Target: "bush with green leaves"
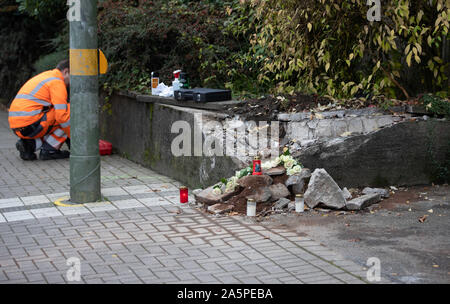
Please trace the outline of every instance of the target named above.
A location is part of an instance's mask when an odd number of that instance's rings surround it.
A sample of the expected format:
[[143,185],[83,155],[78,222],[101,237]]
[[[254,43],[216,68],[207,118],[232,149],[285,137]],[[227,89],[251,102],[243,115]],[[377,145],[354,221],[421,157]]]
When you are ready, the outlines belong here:
[[174,70],[181,69],[189,74],[191,86],[200,86],[223,87],[228,77],[227,72],[233,64],[231,56],[236,46],[236,42],[223,34],[223,25],[228,16],[224,9],[228,1],[184,1],[180,0],[160,1],[141,1],[139,5],[135,5],[133,1],[104,1],[101,5],[99,16],[99,44],[108,59],[110,66],[108,73],[104,77],[104,86],[109,88],[138,90],[142,92],[150,92],[149,78],[152,71],[159,71],[160,79],[166,84],[171,85]]
[[254,30],[251,34],[251,48],[246,57],[248,62],[258,63],[261,72],[258,77],[259,83],[276,91],[290,93],[297,91],[325,94],[335,97],[348,97],[360,93],[377,95],[382,94],[388,97],[404,99],[424,91],[433,92],[442,97],[449,96],[449,83],[448,79],[449,63],[445,61],[444,53],[449,50],[448,36],[450,12],[449,0],[403,0],[381,1],[381,22],[370,22],[366,19],[369,7],[364,0],[242,0],[242,6],[254,15]]

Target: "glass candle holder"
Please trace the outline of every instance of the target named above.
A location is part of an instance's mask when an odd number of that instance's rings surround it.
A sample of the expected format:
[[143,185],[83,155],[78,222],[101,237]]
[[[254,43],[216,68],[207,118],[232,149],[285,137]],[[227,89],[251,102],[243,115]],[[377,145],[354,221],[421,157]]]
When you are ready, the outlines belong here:
[[295,198],[295,212],[300,213],[304,212],[304,199],[302,194],[297,194]]
[[253,162],[253,171],[252,175],[262,175],[261,165],[261,161],[259,157],[260,156],[255,156]]
[[183,186],[179,188],[180,192],[180,203],[187,203],[188,201],[188,188],[184,186]]
[[248,199],[247,202],[247,216],[252,217],[256,216],[256,203],[254,199]]

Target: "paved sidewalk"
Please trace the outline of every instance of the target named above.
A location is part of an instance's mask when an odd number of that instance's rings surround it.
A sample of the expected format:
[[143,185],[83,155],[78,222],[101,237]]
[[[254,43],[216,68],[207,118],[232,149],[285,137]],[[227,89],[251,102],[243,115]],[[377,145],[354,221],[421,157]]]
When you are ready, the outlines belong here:
[[109,201],[68,207],[55,206],[54,201],[68,197],[69,185],[69,160],[23,162],[15,148],[16,139],[8,128],[6,112],[0,111],[0,283],[68,283],[67,273],[69,269],[67,259],[74,257],[79,259],[81,264],[81,282],[86,283],[364,283],[366,272],[363,267],[345,259],[315,241],[289,230],[266,228],[243,217],[215,217],[199,211],[193,202],[183,205],[178,202],[178,182],[115,155],[102,157],[102,193]]

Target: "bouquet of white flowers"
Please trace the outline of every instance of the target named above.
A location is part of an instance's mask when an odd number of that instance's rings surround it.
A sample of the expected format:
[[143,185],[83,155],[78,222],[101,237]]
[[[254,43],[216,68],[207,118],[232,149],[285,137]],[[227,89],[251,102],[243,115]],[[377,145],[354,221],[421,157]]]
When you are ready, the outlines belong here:
[[283,150],[283,154],[281,156],[277,157],[273,160],[267,161],[261,164],[264,171],[281,165],[285,167],[288,176],[299,173],[302,169],[302,168],[301,164],[296,161],[290,154],[289,150],[286,146]]
[[[290,154],[289,149],[285,147],[281,156],[277,157],[273,160],[270,160],[262,163],[261,166],[263,170],[267,170],[282,165],[286,169],[286,173],[288,176],[300,173],[302,169],[302,165],[293,158]],[[227,179],[223,178],[220,183],[214,185],[213,190],[213,194],[220,195],[227,192],[233,192],[238,185],[237,180],[245,176],[251,175],[253,170],[251,166],[250,166],[239,171],[236,171],[235,176],[231,177]]]

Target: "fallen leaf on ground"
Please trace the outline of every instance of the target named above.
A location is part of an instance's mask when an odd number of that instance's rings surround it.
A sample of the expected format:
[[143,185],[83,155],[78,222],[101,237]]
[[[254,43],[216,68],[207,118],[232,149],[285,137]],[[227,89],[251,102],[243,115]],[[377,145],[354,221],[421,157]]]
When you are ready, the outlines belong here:
[[421,222],[422,223],[427,219],[428,215],[425,215],[423,216],[418,219],[420,223]]
[[351,242],[358,242],[362,240],[358,238],[353,239],[349,240]]
[[432,266],[435,268],[439,268],[439,265],[435,264]]
[[433,209],[429,209],[428,211],[429,213],[433,213]]

